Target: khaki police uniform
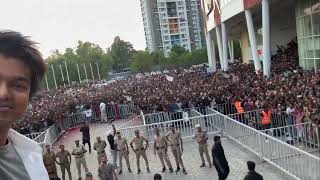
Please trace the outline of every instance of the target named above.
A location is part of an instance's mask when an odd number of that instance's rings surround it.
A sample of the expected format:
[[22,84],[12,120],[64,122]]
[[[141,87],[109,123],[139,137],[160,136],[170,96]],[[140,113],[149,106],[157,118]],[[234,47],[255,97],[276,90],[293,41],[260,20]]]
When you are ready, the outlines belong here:
[[154,142],[156,146],[156,150],[161,163],[162,167],[165,167],[164,159],[166,163],[169,168],[172,168],[170,161],[167,154],[166,140],[164,136],[162,135],[158,135],[160,136],[155,135]]
[[84,154],[85,154],[85,149],[83,145],[78,146],[80,147],[74,147],[73,150],[72,154],[76,154],[73,156],[75,156],[75,160],[78,172],[78,177],[81,178],[81,164],[84,168],[86,173],[88,172],[88,170]]
[[63,152],[61,151],[56,154],[56,158],[60,159],[59,160],[58,164],[59,164],[61,171],[62,175],[62,179],[65,180],[65,171],[67,171],[69,178],[69,180],[73,180],[72,179],[70,168],[70,164],[71,162],[69,161],[69,157],[71,156],[69,152],[65,150]]
[[173,134],[171,131],[167,134],[167,138],[171,141],[169,141],[170,143],[171,149],[175,159],[177,167],[181,167],[178,165],[180,164],[183,169],[185,169],[184,164],[182,160],[182,154],[180,146],[180,136],[181,138],[180,132],[175,131]]
[[138,169],[139,171],[140,169],[140,156],[142,156],[142,157],[145,161],[147,168],[149,168],[148,158],[147,158],[145,150],[143,145],[143,141],[146,140],[143,136],[139,136],[139,138],[135,137],[132,140],[133,144],[134,142],[135,148],[134,146],[136,157],[136,161]]
[[43,153],[43,160],[45,167],[46,168],[49,175],[50,177],[50,175],[54,175],[57,176],[57,171],[55,163],[55,153],[51,151],[51,152],[48,153],[47,151],[44,155]]
[[197,141],[200,155],[202,163],[203,166],[205,164],[205,160],[204,159],[203,154],[205,154],[209,165],[211,167],[212,165],[210,157],[208,151],[208,144],[207,142],[208,136],[206,132],[206,131],[201,130],[201,132],[196,131],[195,137]]
[[119,160],[120,166],[120,170],[122,170],[122,158],[124,158],[126,162],[127,168],[130,169],[129,154],[129,152],[126,145],[127,145],[127,140],[124,138],[122,138],[118,139],[120,138],[116,139],[115,143],[117,144],[117,148]]
[[104,156],[106,156],[105,149],[107,144],[106,143],[104,140],[101,140],[100,144],[99,142],[95,142],[94,144],[94,148],[97,152],[97,159],[99,166],[101,163],[101,158]]

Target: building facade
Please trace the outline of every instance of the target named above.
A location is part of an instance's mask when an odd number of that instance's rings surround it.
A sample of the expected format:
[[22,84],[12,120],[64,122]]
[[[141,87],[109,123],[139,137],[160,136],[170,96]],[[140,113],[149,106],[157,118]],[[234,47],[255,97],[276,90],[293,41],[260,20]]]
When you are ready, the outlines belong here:
[[[271,64],[270,60],[272,55],[276,52],[278,46],[285,46],[292,40],[297,41],[299,53],[299,64],[303,69],[318,71],[320,70],[320,0],[202,0],[202,10],[206,17],[205,24],[205,28],[209,65],[216,69],[215,65],[216,63],[215,54],[218,53],[222,70],[228,70],[228,65],[233,49],[229,44],[233,41],[240,41],[241,46],[242,58],[243,63],[253,63],[256,71],[262,70],[264,75],[269,75]],[[216,44],[219,50],[218,52],[213,52]]]
[[158,49],[162,49],[164,51],[165,55],[169,55],[170,51],[173,46],[180,46],[184,48],[189,51],[193,49],[201,48],[205,46],[203,21],[201,7],[201,0],[140,0],[146,43],[149,52],[153,52]]

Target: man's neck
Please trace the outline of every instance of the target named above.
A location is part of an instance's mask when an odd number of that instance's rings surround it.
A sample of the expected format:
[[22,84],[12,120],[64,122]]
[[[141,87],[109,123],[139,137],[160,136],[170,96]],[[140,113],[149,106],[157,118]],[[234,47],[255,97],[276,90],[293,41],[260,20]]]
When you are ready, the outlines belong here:
[[10,124],[1,124],[0,127],[0,146],[3,146],[7,144],[8,134],[10,128]]

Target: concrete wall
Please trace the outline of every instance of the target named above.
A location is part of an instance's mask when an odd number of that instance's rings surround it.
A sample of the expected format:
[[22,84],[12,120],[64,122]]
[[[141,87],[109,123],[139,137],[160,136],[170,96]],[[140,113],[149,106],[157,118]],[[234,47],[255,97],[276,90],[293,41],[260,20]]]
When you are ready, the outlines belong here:
[[236,15],[244,10],[244,7],[243,0],[220,0],[221,8],[221,21],[223,22],[228,19]]

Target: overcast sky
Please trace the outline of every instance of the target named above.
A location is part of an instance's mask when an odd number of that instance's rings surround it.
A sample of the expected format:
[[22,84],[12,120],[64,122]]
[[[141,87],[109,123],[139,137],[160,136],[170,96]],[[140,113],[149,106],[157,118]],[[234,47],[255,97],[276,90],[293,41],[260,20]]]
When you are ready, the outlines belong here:
[[32,39],[40,43],[39,45],[40,49],[46,58],[54,49],[63,50],[68,47],[75,47],[78,40],[94,42],[98,44],[105,49],[111,45],[115,36],[119,35],[121,39],[132,42],[136,50],[145,49],[145,44],[142,20],[140,6],[140,0],[5,0],[1,2],[0,19],[0,29],[8,29],[21,32],[32,37]]

